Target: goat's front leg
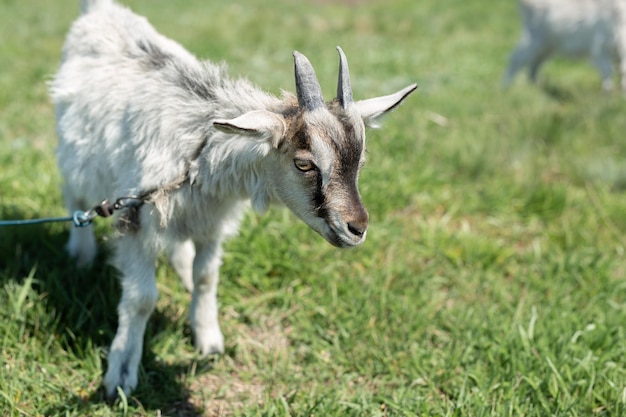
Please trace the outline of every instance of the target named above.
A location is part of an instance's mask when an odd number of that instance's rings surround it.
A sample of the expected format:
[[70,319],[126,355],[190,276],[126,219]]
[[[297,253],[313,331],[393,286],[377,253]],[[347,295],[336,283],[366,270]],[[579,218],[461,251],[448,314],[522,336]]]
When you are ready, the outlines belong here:
[[147,321],[155,307],[158,295],[155,279],[155,270],[156,256],[151,249],[145,247],[139,239],[132,236],[123,236],[116,243],[116,250],[114,264],[121,273],[122,296],[118,308],[118,327],[116,335],[112,343],[108,357],[108,369],[104,380],[107,396],[113,399],[117,394],[117,388],[120,387],[127,396],[136,387],[138,378],[138,370],[142,353],[144,333]]
[[220,243],[216,242],[211,244],[196,245],[196,255],[193,265],[193,284],[192,300],[190,312],[190,319],[196,347],[202,355],[224,353],[224,343],[218,320],[217,289],[219,278],[219,268],[221,264],[222,251]]
[[169,255],[170,263],[179,276],[185,288],[191,293],[193,289],[193,263],[195,256],[195,246],[191,240],[179,242],[172,243],[169,249]]

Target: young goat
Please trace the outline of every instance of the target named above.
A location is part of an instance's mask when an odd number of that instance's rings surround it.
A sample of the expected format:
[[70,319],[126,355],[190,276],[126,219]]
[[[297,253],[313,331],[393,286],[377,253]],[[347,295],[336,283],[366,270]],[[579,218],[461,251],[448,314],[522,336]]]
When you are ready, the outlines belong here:
[[521,39],[511,56],[509,66],[503,78],[503,85],[507,86],[512,83],[516,73],[523,67],[528,67],[530,80],[535,82],[540,66],[552,55],[559,54],[572,57],[589,57],[601,74],[603,90],[613,90],[613,65],[617,62],[621,75],[621,87],[626,93],[626,1],[622,0],[518,0],[523,26]]
[[[156,304],[155,263],[159,250],[165,250],[185,286],[192,292],[190,319],[196,346],[203,355],[223,352],[223,338],[218,322],[217,287],[223,240],[237,232],[243,210],[250,204],[263,213],[271,203],[282,203],[331,244],[345,248],[363,243],[369,220],[357,187],[359,171],[365,160],[365,126],[375,126],[380,116],[397,107],[417,86],[413,84],[392,95],[353,102],[347,62],[341,48],[337,98],[326,104],[312,66],[306,57],[294,51],[297,96],[286,94],[280,99],[265,93],[245,80],[229,80],[223,67],[199,61],[178,44],[158,34],[147,20],[108,0],[83,1],[83,15],[73,24],[64,47],[61,66],[50,88],[56,107],[59,167],[65,180],[64,195],[70,213],[105,197],[140,195],[146,204],[120,210],[113,263],[121,274],[122,295],[118,310],[119,325],[108,356],[108,368],[104,381],[108,397],[115,397],[118,386],[127,394],[136,387],[145,325]],[[97,250],[92,229],[72,228],[67,250],[82,265],[91,263]]]

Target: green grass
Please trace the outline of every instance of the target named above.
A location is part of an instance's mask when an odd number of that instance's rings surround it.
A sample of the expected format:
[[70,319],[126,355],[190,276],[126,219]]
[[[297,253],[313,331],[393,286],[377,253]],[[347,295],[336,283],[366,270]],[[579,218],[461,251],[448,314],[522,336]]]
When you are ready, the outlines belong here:
[[[116,330],[116,306],[120,293],[114,272],[106,263],[107,221],[98,221],[97,231],[105,249],[92,271],[77,270],[63,252],[69,224],[0,229],[0,414],[10,416],[206,415],[285,416],[626,416],[626,102],[620,94],[602,95],[597,74],[588,64],[553,60],[543,69],[541,86],[531,86],[521,77],[509,91],[501,91],[498,83],[519,28],[515,2],[408,0],[346,2],[275,0],[230,2],[130,0],[126,3],[200,57],[228,61],[232,75],[244,75],[272,93],[293,89],[291,50],[298,49],[313,61],[327,98],[334,93],[337,67],[336,45],[341,45],[349,58],[356,99],[389,93],[416,81],[420,90],[387,119],[384,129],[368,133],[368,162],[359,183],[372,219],[367,242],[357,250],[337,251],[282,208],[263,216],[249,214],[239,236],[228,243],[220,287],[221,321],[226,340],[226,355],[202,360],[193,351],[187,318],[189,297],[165,263],[158,270],[161,299],[148,327],[138,390],[127,400],[106,405],[101,388],[106,352]],[[77,1],[30,2],[3,0],[0,25],[0,219],[64,215],[55,155],[54,115],[45,86],[57,67],[64,35],[77,13]]]

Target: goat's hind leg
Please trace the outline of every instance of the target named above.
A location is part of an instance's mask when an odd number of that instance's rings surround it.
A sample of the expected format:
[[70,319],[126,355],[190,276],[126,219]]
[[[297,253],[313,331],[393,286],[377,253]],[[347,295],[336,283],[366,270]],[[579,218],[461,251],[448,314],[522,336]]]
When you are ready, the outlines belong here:
[[517,46],[511,55],[509,61],[509,65],[503,77],[502,86],[507,87],[512,83],[517,73],[524,67],[528,67],[529,71],[529,79],[534,83],[536,81],[538,70],[545,59],[547,54],[540,42],[531,37],[529,33],[524,33]]
[[613,72],[613,65],[614,63],[612,57],[608,54],[600,52],[593,55],[591,58],[593,64],[598,70],[600,74],[602,83],[602,88],[605,92],[609,92],[614,89]]
[[219,242],[206,245],[197,245],[196,250],[196,256],[193,263],[193,279],[194,283],[190,315],[190,319],[196,347],[202,355],[223,353],[224,349],[223,337],[218,320],[217,289],[219,278],[219,268],[221,264],[222,251]]
[[122,236],[116,243],[116,250],[114,264],[121,273],[122,296],[118,308],[118,327],[116,335],[112,343],[108,357],[108,369],[104,380],[107,396],[113,399],[117,394],[117,388],[120,387],[127,396],[136,387],[138,379],[138,370],[142,353],[144,335],[147,321],[155,307],[158,295],[155,279],[155,272],[156,254],[153,250],[142,245],[142,240],[133,236]]

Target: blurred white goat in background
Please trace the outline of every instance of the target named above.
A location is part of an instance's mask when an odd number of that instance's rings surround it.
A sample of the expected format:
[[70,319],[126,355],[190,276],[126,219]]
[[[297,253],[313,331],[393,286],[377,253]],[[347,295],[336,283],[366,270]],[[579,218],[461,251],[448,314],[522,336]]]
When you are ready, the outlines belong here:
[[524,67],[528,67],[530,81],[535,82],[541,65],[549,58],[554,55],[583,58],[589,58],[601,75],[603,89],[608,91],[614,88],[613,74],[615,65],[619,70],[622,88],[626,93],[626,0],[518,0],[523,26],[520,40],[510,59],[509,66],[503,78],[503,87],[511,84],[517,72]]

